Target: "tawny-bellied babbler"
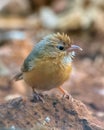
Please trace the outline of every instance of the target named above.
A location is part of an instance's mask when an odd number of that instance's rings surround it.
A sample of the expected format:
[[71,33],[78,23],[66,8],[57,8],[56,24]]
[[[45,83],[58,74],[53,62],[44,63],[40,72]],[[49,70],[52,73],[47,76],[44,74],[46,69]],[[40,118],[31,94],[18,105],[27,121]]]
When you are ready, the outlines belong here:
[[16,80],[19,80],[24,79],[24,80],[28,85],[32,87],[34,94],[38,94],[36,92],[36,90],[49,90],[53,88],[57,88],[58,87],[63,93],[63,94],[68,96],[68,93],[60,86],[68,79],[72,69],[72,67],[71,63],[74,56],[76,50],[81,50],[83,49],[76,45],[72,45],[72,41],[70,39],[68,35],[59,33],[55,33],[57,34],[52,34],[45,37],[40,42],[36,44],[31,52],[27,57],[24,62],[21,69],[21,73],[17,74],[15,77]]

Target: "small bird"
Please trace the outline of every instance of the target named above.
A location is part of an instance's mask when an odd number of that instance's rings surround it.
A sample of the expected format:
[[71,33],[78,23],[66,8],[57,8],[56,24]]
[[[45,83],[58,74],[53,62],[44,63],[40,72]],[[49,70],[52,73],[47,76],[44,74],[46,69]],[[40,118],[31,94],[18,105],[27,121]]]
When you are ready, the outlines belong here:
[[68,97],[69,97],[68,92],[64,90],[61,86],[66,80],[68,80],[70,74],[72,69],[72,65],[71,64],[75,55],[75,51],[78,50],[83,51],[81,50],[83,49],[76,45],[72,45],[72,42],[67,34],[62,33],[54,33],[56,34],[51,34],[45,37],[39,42],[35,45],[33,49],[24,61],[23,66],[22,64],[21,72],[19,73],[14,77],[16,81],[19,80],[23,79],[32,89],[35,95],[37,95],[38,98],[41,98],[40,97],[36,90],[40,90],[45,91],[49,90],[53,88],[59,88],[63,93],[65,95]]

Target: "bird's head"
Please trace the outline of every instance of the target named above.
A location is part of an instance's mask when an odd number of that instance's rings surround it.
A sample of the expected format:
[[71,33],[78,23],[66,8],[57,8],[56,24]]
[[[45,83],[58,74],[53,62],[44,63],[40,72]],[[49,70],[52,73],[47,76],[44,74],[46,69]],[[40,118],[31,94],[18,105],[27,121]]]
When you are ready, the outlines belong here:
[[71,58],[76,54],[74,53],[78,50],[83,51],[81,50],[83,49],[76,45],[73,45],[71,39],[70,41],[70,37],[66,34],[56,33],[57,34],[52,34],[47,36],[41,41],[41,45],[45,47],[43,47],[44,53],[45,54],[47,54],[45,55],[51,57],[55,57],[59,58],[57,57],[63,57],[61,58],[65,57],[69,57]]

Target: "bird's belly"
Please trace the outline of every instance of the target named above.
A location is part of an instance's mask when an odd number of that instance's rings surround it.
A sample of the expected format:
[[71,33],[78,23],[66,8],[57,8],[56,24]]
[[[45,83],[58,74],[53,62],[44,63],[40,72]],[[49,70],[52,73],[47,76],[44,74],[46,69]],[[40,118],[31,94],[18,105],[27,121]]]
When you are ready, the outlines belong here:
[[49,64],[46,66],[40,66],[40,67],[36,69],[36,68],[28,72],[25,72],[23,75],[23,77],[27,84],[31,85],[30,86],[40,90],[48,90],[53,88],[58,87],[64,83],[69,77],[71,70],[71,64],[68,65],[64,67],[65,66],[54,65],[50,64],[49,66]]

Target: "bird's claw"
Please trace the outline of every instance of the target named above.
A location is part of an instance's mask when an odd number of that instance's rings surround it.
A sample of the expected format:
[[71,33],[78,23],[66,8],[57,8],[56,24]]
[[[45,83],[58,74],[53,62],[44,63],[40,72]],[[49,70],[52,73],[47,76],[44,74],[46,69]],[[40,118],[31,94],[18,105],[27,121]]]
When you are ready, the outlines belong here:
[[36,102],[40,101],[44,103],[43,95],[38,93],[33,93],[31,100],[32,102]]
[[73,102],[73,98],[69,93],[65,93],[63,96],[63,98],[65,98],[71,101],[72,102]]

